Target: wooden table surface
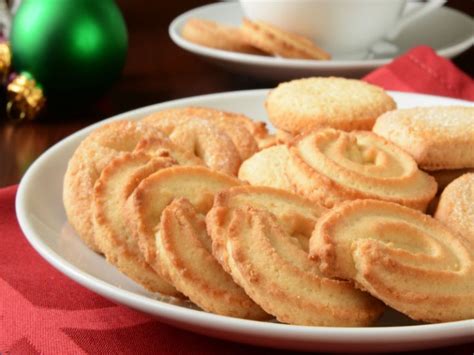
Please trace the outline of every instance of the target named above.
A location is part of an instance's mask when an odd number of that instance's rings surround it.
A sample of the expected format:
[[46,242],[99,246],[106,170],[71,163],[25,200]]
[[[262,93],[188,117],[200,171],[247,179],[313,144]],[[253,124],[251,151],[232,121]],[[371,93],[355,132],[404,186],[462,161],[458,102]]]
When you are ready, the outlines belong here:
[[[128,27],[129,37],[129,47],[127,61],[121,78],[98,102],[86,104],[80,103],[62,111],[51,111],[41,120],[17,125],[7,122],[4,111],[4,102],[0,106],[0,187],[18,183],[28,166],[46,149],[68,135],[89,124],[116,114],[147,105],[189,96],[228,91],[272,87],[277,83],[231,73],[212,65],[177,47],[168,37],[168,26],[172,19],[183,12],[208,2],[201,0],[186,0],[174,1],[118,0],[117,2],[123,13]],[[473,76],[474,48],[457,57],[454,61],[461,69]],[[448,6],[460,9],[467,13],[474,14],[473,2],[462,0],[448,2]]]

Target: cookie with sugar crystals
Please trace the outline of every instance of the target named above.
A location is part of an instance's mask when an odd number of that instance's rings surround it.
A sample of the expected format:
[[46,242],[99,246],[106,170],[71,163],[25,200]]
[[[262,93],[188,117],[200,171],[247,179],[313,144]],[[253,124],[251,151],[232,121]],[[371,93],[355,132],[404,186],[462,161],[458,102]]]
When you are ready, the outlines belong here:
[[252,21],[244,19],[241,26],[242,37],[251,45],[267,53],[287,58],[304,59],[326,60],[331,58],[330,54],[320,48],[311,40],[303,36],[285,31],[270,24],[260,21]]
[[396,102],[381,88],[358,80],[333,77],[324,78],[320,77],[300,79],[282,83],[270,91],[265,102],[265,106],[270,120],[275,127],[291,134],[295,134],[322,127],[329,127],[347,131],[356,130],[370,130],[379,115],[396,108]]
[[104,167],[114,158],[135,149],[138,142],[145,136],[163,136],[162,132],[157,128],[138,121],[114,121],[101,126],[95,130],[83,140],[69,161],[63,184],[63,201],[68,221],[88,247],[95,251],[101,252],[94,240],[92,213],[92,198],[94,185]]
[[255,121],[244,115],[205,107],[191,106],[167,109],[155,112],[144,118],[143,121],[149,123],[155,123],[159,125],[171,121],[182,126],[191,120],[199,119],[208,121],[229,136],[237,149],[242,160],[246,159],[258,150],[258,142],[263,139],[267,138],[268,134],[264,122]]
[[432,107],[422,107],[398,110],[386,113],[378,118],[373,128],[374,132],[399,146],[411,155],[422,169],[431,170],[474,168],[474,107],[462,106],[437,106]]
[[263,54],[262,52],[253,46],[248,44],[242,37],[242,35],[239,29],[224,25],[210,20],[191,18],[184,25],[181,34],[185,39],[191,42],[208,47],[222,50],[254,54]]
[[214,170],[222,172],[231,175],[236,175],[241,162],[240,156],[236,147],[227,133],[212,122],[208,120],[195,117],[182,117],[180,118],[169,116],[162,117],[159,119],[154,116],[148,116],[142,120],[145,124],[152,125],[167,134],[173,143],[181,148],[195,155],[204,161],[205,165]]
[[445,189],[441,195],[437,209],[434,217],[442,222],[451,229],[457,232],[468,240],[474,250],[474,173],[470,173],[461,176],[449,184]]

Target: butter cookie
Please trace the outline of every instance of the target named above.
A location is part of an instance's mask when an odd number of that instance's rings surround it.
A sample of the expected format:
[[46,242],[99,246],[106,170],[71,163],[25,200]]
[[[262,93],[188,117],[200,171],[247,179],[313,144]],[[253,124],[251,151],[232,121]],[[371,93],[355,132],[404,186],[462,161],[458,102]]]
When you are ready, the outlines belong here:
[[331,207],[345,200],[350,200],[371,198],[395,202],[417,209],[424,210],[437,191],[437,186],[433,177],[418,169],[417,165],[413,158],[393,144],[369,131],[359,131],[347,132],[331,129],[322,129],[298,137],[290,143],[290,157],[287,164],[287,175],[297,192],[313,200],[321,202],[327,207]]
[[448,185],[442,193],[438,205],[435,215],[435,218],[442,222],[451,229],[466,238],[469,242],[473,251],[474,251],[474,173],[470,173],[461,176]]
[[313,77],[281,83],[268,94],[265,104],[269,119],[275,127],[292,135],[322,127],[329,127],[347,131],[356,130],[370,130],[374,124],[378,116],[385,112],[396,108],[396,102],[381,88],[358,80],[333,77]]
[[148,135],[163,135],[157,128],[138,121],[114,121],[98,128],[82,141],[69,161],[63,184],[63,201],[68,221],[88,247],[95,251],[100,252],[94,240],[92,220],[92,198],[94,185],[104,167],[114,158],[120,155],[133,150],[141,138]]
[[260,50],[249,44],[243,38],[239,28],[230,27],[210,20],[191,18],[184,25],[181,32],[182,37],[191,42],[208,47],[222,50],[253,54],[263,54]]
[[244,39],[248,43],[264,52],[286,58],[307,59],[326,60],[331,58],[330,54],[315,45],[315,43],[306,37],[280,29],[270,24],[260,21],[251,21],[244,18],[241,27],[241,32]]
[[474,257],[466,242],[457,233],[453,233],[441,223],[433,218],[413,209],[389,202],[373,200],[357,200],[340,204],[322,216],[317,223],[310,241],[310,257],[320,264],[320,269],[324,275],[355,281],[357,286],[381,300],[388,305],[416,320],[428,322],[443,322],[474,318]]
[[349,282],[331,279],[321,276],[316,264],[310,261],[306,251],[307,240],[317,220],[325,211],[323,207],[291,193],[266,187],[242,186],[232,188],[217,194],[214,205],[206,218],[207,226],[213,241],[213,252],[226,271],[230,272],[235,281],[244,288],[248,295],[267,312],[274,315],[280,322],[302,325],[337,326],[357,326],[368,325],[375,321],[384,309],[379,302],[365,293],[357,290]]
[[423,107],[397,110],[386,113],[379,117],[373,128],[374,132],[399,146],[411,155],[422,169],[431,170],[474,168],[474,107],[460,106],[441,106],[437,107]]
[[104,168],[95,184],[93,199],[93,219],[95,242],[108,261],[115,266],[122,272],[151,291],[173,296],[177,296],[178,292],[171,284],[167,282],[146,263],[139,249],[137,240],[132,236],[125,220],[123,210],[127,199],[141,181],[149,175],[161,169],[169,167],[176,163],[171,158],[153,158],[143,153],[126,153],[115,158]]

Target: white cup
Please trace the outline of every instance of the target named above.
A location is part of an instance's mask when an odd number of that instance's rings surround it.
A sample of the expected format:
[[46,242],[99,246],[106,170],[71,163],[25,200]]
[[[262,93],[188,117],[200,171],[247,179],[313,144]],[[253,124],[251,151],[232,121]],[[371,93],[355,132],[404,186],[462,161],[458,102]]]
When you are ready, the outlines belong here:
[[313,40],[316,44],[330,53],[334,59],[358,59],[365,58],[374,44],[384,39],[392,39],[409,23],[429,13],[444,4],[446,0],[430,0],[418,6],[413,11],[403,12],[408,0],[239,0],[245,16],[251,20],[258,20],[272,24],[282,29],[302,35]]

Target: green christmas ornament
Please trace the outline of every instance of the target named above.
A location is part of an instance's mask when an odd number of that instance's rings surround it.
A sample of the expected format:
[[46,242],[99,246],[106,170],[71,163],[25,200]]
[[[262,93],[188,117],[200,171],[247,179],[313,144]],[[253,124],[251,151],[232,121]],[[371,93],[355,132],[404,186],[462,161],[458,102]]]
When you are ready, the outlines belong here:
[[52,96],[75,94],[87,96],[101,93],[118,77],[125,62],[127,47],[127,36],[126,27],[121,13],[113,0],[23,0],[14,17],[10,37],[14,69],[18,72],[28,72],[43,88],[48,99]]

